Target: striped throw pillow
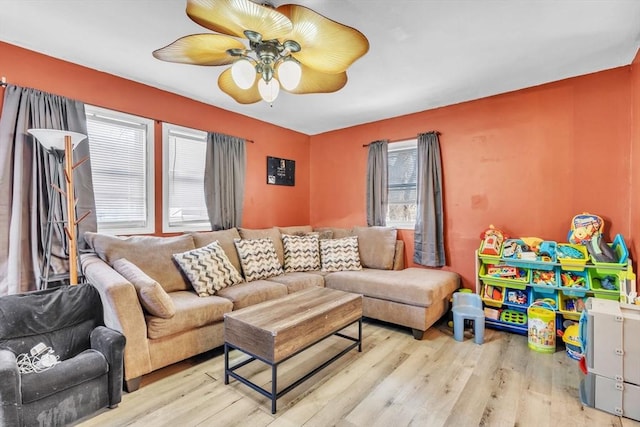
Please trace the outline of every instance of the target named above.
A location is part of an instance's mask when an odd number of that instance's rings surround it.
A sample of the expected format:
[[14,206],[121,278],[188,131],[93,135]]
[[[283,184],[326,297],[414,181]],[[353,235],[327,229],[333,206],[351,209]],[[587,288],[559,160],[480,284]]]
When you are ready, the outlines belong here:
[[307,271],[314,271],[320,269],[319,239],[318,234],[298,235],[293,235],[283,234],[282,238],[284,250],[284,272]]
[[338,239],[324,239],[320,240],[321,271],[328,271],[362,270],[359,254],[358,245],[358,240],[356,236],[352,236]]
[[192,286],[198,295],[202,297],[213,295],[221,289],[243,282],[243,278],[230,261],[218,241],[214,241],[209,245],[189,251],[177,254],[173,254],[173,258],[189,280]]
[[245,278],[247,282],[263,279],[279,275],[283,273],[282,266],[279,262],[274,244],[271,238],[262,238],[258,239],[233,239],[236,247]]

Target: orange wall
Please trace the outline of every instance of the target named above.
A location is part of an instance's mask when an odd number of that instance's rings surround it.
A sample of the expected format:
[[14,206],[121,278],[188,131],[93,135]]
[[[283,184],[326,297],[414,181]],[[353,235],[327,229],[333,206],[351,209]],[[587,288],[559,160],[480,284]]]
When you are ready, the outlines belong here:
[[[161,168],[162,150],[161,121],[208,131],[219,132],[254,140],[255,144],[247,144],[247,169],[243,223],[244,227],[257,228],[275,225],[309,224],[309,136],[279,127],[125,79],[43,55],[8,44],[0,42],[0,74],[6,77],[8,82],[19,86],[36,88],[48,92],[61,95],[90,104],[145,117],[155,119],[156,217],[156,234],[161,234],[162,184]],[[266,185],[266,155],[296,160],[296,187]],[[301,209],[291,209],[291,205],[304,207]]]
[[[609,238],[618,232],[630,239],[629,189],[631,120],[630,66],[615,69],[570,79],[501,95],[312,136],[311,141],[311,224],[345,226],[366,224],[365,207],[365,177],[367,150],[362,145],[384,137],[393,140],[414,137],[417,133],[433,130],[441,132],[440,138],[443,168],[447,269],[461,273],[465,287],[475,287],[474,251],[480,245],[479,235],[488,225],[493,224],[513,236],[533,236],[565,242],[571,218],[576,214],[587,211],[605,217]],[[400,234],[407,246],[407,264],[412,265],[413,230],[403,230]]]
[[631,128],[632,154],[630,160],[630,197],[631,201],[630,208],[630,224],[632,240],[630,243],[627,239],[633,259],[637,260],[640,253],[640,149],[640,49],[631,65],[631,106],[632,124]]

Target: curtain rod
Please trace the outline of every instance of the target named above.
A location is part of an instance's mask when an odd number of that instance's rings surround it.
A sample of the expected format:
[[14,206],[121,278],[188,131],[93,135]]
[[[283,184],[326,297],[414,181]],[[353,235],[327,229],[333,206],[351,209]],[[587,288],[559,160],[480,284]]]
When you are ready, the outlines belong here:
[[[8,84],[5,76],[2,76],[0,79],[0,87],[7,87]],[[252,143],[252,144],[256,142],[255,141],[250,139],[242,138],[245,139],[245,142]],[[162,121],[157,119],[154,120],[159,123],[164,121]]]
[[[397,138],[397,139],[392,140],[388,140],[389,143],[399,142],[409,140],[415,138],[417,138],[417,134],[416,137]],[[372,144],[370,143],[368,144],[363,144],[363,148],[367,147]],[[435,133],[438,135],[443,135],[438,131],[433,131],[433,133]],[[426,132],[424,133],[428,133],[430,132]]]

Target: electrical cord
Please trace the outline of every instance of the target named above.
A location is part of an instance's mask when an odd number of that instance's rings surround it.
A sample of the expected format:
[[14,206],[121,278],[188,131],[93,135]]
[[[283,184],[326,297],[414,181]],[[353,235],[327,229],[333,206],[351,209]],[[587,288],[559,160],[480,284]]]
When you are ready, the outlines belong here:
[[31,350],[30,354],[24,353],[17,356],[16,360],[20,374],[43,372],[59,363],[59,356],[54,355],[54,350],[49,347],[35,351],[36,347]]

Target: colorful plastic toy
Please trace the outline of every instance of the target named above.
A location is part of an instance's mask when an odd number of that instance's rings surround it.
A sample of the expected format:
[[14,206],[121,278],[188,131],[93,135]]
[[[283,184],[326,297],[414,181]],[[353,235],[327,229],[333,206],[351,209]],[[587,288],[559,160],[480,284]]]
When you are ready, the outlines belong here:
[[507,293],[507,302],[514,304],[523,305],[527,305],[528,303],[528,296],[526,292],[521,290],[509,290]]
[[583,288],[587,287],[587,285],[585,277],[572,272],[564,271],[560,274],[562,286],[567,287]]
[[571,229],[568,235],[568,242],[575,244],[585,244],[593,238],[593,236],[599,233],[602,234],[604,230],[604,221],[600,216],[591,214],[585,212],[585,213],[574,216],[571,225]]
[[585,255],[579,250],[573,247],[565,245],[558,245],[557,250],[558,254],[558,258],[584,259]]
[[563,331],[559,331],[559,335],[561,336],[565,346],[567,354],[571,359],[579,361],[582,357],[582,350],[580,344],[580,338],[579,325],[575,323],[572,323],[565,327],[567,328]]
[[486,255],[499,255],[501,247],[505,237],[503,232],[497,229],[491,224],[481,235],[481,239],[483,239],[482,249],[480,253]]
[[527,325],[527,314],[519,311],[511,310],[507,309],[507,310],[502,311],[500,317],[500,321],[507,323],[510,323],[516,325]]
[[618,257],[614,250],[605,242],[603,237],[601,233],[595,233],[592,237],[585,245],[589,253],[597,262],[608,263],[614,263],[618,262]]
[[556,276],[555,271],[533,270],[533,276],[532,280],[534,284],[552,286],[556,286]]
[[610,290],[617,290],[617,288],[615,284],[615,280],[616,280],[614,276],[606,276],[600,279],[600,284],[603,289]]
[[517,276],[518,274],[516,267],[497,265],[499,266],[493,265],[489,265],[487,268],[487,274],[498,277],[510,277]]

